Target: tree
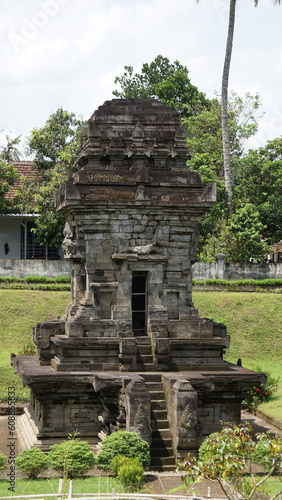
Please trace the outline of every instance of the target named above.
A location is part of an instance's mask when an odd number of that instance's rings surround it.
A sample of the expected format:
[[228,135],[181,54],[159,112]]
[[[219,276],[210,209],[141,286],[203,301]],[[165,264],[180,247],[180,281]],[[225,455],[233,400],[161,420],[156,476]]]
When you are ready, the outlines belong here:
[[39,215],[36,219],[36,236],[38,243],[58,246],[62,243],[63,233],[64,217],[55,210],[53,198],[54,193],[61,183],[66,181],[67,173],[74,171],[75,161],[80,150],[80,135],[84,122],[74,114],[59,108],[55,113],[50,115],[45,124],[41,129],[34,129],[31,133],[28,143],[28,153],[34,157],[34,168],[37,174],[35,180],[27,180],[15,197],[15,203],[21,212],[38,213]]
[[[282,438],[265,433],[253,435],[253,430],[249,424],[233,425],[227,423],[220,432],[211,434],[203,443],[199,450],[198,459],[189,455],[180,467],[184,474],[182,478],[187,487],[205,478],[218,482],[227,498],[231,500],[265,499],[263,486],[266,480],[272,475],[282,470]],[[253,464],[260,464],[263,468],[263,473],[257,477],[253,471]],[[282,490],[271,496],[271,500],[277,498]],[[243,475],[248,471],[248,479]]]
[[266,146],[258,148],[257,150],[249,150],[248,154],[237,160],[236,169],[236,173],[234,181],[234,199],[237,207],[240,208],[247,204],[251,204],[256,207],[260,221],[263,226],[261,237],[270,243],[281,240],[282,226],[282,194],[281,190],[282,178],[282,137],[267,142]]
[[[230,0],[229,7],[229,18],[227,40],[222,77],[221,98],[221,121],[222,129],[223,151],[224,171],[225,185],[227,200],[228,214],[231,215],[233,210],[232,183],[231,181],[230,162],[230,145],[229,140],[228,117],[228,96],[229,78],[233,43],[235,22],[236,4],[236,0]],[[273,4],[280,4],[280,0],[274,0]],[[254,0],[255,7],[258,5],[258,0]]]
[[203,107],[209,107],[209,102],[203,93],[199,91],[197,87],[191,84],[188,74],[189,72],[186,66],[181,65],[177,60],[171,63],[168,58],[159,55],[150,63],[144,63],[140,73],[134,73],[133,66],[124,66],[125,71],[123,75],[115,77],[115,84],[120,84],[121,90],[114,90],[113,95],[122,98],[131,98],[135,97],[144,98],[155,98],[177,109],[183,117],[198,113],[199,109]]
[[5,162],[9,163],[15,161],[20,161],[22,155],[18,149],[17,146],[18,146],[20,142],[21,136],[18,136],[13,139],[7,134],[5,136],[7,142],[6,146],[1,146],[2,151],[0,154],[0,158],[4,160]]
[[[221,128],[221,100],[217,98],[211,101],[210,109],[204,109],[196,116],[191,116],[186,119],[188,134],[187,144],[192,156],[187,163],[190,168],[199,172],[204,183],[217,182],[217,202],[203,218],[200,231],[200,247],[208,245],[208,253],[212,252],[214,240],[218,248],[225,242],[220,240],[226,233],[222,234],[222,227],[226,225],[226,205]],[[231,170],[232,178],[237,177],[237,160],[243,156],[245,140],[252,136],[257,130],[257,113],[260,106],[260,99],[258,95],[252,95],[248,93],[242,98],[233,92],[228,102],[228,109],[230,146],[232,154]],[[214,260],[214,252],[208,257]]]
[[5,162],[0,160],[0,180],[1,178],[0,187],[0,214],[7,213],[11,207],[11,201],[7,198],[7,194],[12,186],[13,186],[17,179],[17,173],[13,166],[8,164]]

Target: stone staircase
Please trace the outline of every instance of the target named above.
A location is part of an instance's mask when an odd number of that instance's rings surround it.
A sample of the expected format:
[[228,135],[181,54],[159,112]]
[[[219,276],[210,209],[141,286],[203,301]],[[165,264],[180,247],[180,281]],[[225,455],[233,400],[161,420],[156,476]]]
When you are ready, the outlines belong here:
[[161,378],[161,374],[145,372],[147,373],[139,373],[144,379],[151,396],[151,420],[152,432],[151,455],[151,469],[156,470],[165,471],[174,470],[176,466],[172,445],[172,438],[167,417],[167,410],[165,397]]
[[137,344],[137,371],[141,372],[145,371],[149,371],[151,372],[156,371],[156,367],[153,362],[153,357],[152,352],[151,341],[149,337],[147,336],[142,336],[138,337],[135,337]]

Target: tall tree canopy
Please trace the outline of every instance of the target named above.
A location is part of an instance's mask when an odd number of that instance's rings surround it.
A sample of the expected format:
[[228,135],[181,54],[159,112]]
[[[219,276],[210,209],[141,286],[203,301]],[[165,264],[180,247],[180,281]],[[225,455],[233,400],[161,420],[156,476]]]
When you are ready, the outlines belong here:
[[62,215],[55,210],[53,196],[60,183],[66,181],[67,171],[73,171],[76,158],[80,149],[80,133],[84,124],[82,120],[74,114],[60,108],[48,118],[45,125],[40,129],[36,129],[32,130],[28,143],[28,151],[34,158],[34,168],[37,173],[36,180],[26,181],[21,190],[17,194],[15,202],[21,210],[40,214],[36,219],[36,233],[37,241],[41,244],[60,246],[63,236],[63,229],[64,219]]
[[260,221],[264,225],[264,229],[262,233],[262,238],[266,239],[269,243],[274,243],[281,240],[282,233],[282,137],[267,142],[266,146],[258,148],[257,150],[249,150],[248,154],[246,155],[237,162],[235,183],[234,190],[234,198],[239,209],[247,203],[250,203],[255,206],[259,214]]
[[184,66],[177,60],[171,63],[168,58],[159,55],[150,63],[144,63],[140,73],[134,73],[133,66],[124,66],[125,71],[123,75],[115,77],[115,84],[119,84],[122,90],[114,90],[113,95],[122,98],[131,98],[135,97],[146,98],[155,98],[172,106],[180,112],[183,118],[197,113],[200,108],[209,106],[209,102],[204,93],[200,92],[196,86],[192,85],[189,76],[189,72],[186,66]]

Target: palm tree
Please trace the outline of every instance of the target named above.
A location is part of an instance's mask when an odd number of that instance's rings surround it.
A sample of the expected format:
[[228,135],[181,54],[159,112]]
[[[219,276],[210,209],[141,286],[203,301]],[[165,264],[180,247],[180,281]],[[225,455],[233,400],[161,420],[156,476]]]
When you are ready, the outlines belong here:
[[2,151],[0,154],[0,158],[6,162],[9,163],[15,161],[20,161],[22,155],[21,154],[17,147],[20,142],[20,140],[21,136],[15,137],[13,140],[7,133],[5,136],[7,142],[6,146],[1,146]]
[[[228,217],[232,214],[233,209],[232,196],[232,186],[230,168],[230,148],[229,139],[228,116],[228,92],[230,68],[235,24],[236,0],[230,0],[229,13],[229,19],[227,39],[224,63],[222,78],[221,99],[221,122],[222,130],[223,152],[223,158],[224,174],[225,186],[227,203]],[[274,5],[276,4],[280,4],[280,0],[273,0]],[[254,0],[254,6],[258,5],[259,0]]]

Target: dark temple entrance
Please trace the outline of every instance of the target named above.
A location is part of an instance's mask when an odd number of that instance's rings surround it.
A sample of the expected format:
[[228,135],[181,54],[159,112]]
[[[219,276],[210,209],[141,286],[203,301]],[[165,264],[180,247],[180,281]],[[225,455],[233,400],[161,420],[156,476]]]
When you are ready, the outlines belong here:
[[134,272],[132,276],[132,324],[134,336],[143,336],[147,335],[147,273],[140,273]]

